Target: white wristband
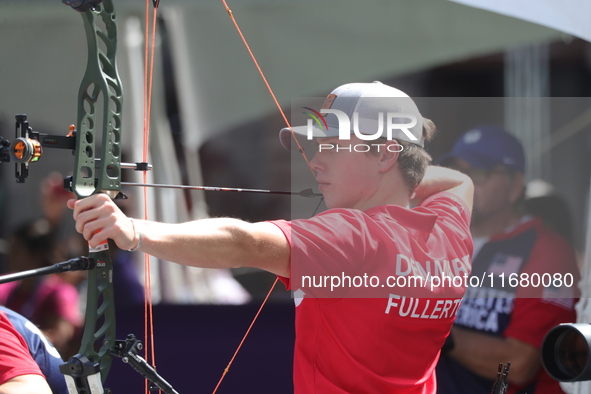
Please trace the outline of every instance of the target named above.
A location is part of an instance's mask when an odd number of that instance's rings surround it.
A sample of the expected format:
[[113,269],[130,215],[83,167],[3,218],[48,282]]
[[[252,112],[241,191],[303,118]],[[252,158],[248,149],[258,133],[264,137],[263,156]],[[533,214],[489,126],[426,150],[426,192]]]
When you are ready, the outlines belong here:
[[136,237],[136,232],[138,235],[138,243],[134,248],[130,249],[127,250],[131,252],[137,251],[141,247],[142,243],[142,234],[141,232],[137,232],[135,224],[133,219],[131,217],[130,219],[134,232],[134,241]]

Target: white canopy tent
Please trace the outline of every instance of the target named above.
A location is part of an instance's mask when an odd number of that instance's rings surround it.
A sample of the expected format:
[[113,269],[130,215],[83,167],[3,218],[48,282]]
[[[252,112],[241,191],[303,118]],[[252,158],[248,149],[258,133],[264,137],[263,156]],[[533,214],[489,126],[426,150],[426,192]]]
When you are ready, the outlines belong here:
[[[438,65],[500,51],[510,46],[560,39],[564,34],[552,29],[453,3],[434,0],[414,1],[405,0],[385,1],[325,0],[321,1],[249,0],[229,3],[282,106],[287,108],[292,97],[323,95],[334,87],[346,82],[375,80],[420,71]],[[224,131],[276,111],[272,101],[220,2],[177,0],[161,0],[159,11],[168,28],[186,146],[191,182],[199,183],[201,176],[196,149],[209,139]],[[55,134],[65,133],[69,124],[75,122],[77,89],[86,63],[86,44],[80,16],[57,0],[5,0],[0,3],[0,119],[4,121],[3,135],[11,138],[13,114],[26,112],[34,129]],[[132,0],[115,0],[119,21],[119,67],[125,92],[123,139],[131,161],[141,161],[136,151],[141,128],[141,78],[143,67],[138,47],[142,45],[142,29],[137,27],[142,15],[144,2]],[[179,170],[166,136],[170,135],[163,115],[165,106],[161,75],[157,70],[153,108],[151,161],[155,166],[152,179],[173,183],[179,181]],[[37,216],[37,183],[51,168],[67,173],[72,163],[59,157],[52,160],[47,153],[46,165],[35,167],[26,186],[4,181],[11,206],[4,223],[9,227],[29,216]],[[192,213],[188,211],[179,193],[163,192],[152,209],[151,218],[172,221],[204,216],[205,212],[201,197],[194,196]],[[180,278],[187,279],[186,286],[169,286],[159,292],[165,300],[178,302],[211,299],[186,295],[187,289],[193,288],[189,275],[175,266],[163,270],[162,283],[179,283]],[[12,166],[2,166],[3,179],[12,180]],[[28,210],[14,209],[18,205]]]

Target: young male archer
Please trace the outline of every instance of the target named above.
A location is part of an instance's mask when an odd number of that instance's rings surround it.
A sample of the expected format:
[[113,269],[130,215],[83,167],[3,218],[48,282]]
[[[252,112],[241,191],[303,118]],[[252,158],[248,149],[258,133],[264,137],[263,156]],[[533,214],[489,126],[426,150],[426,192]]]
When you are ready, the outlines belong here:
[[[105,194],[67,203],[73,209],[77,229],[94,247],[110,237],[123,249],[137,249],[163,259],[186,265],[212,268],[255,267],[274,273],[290,288],[297,291],[294,393],[334,393],[357,392],[436,393],[434,368],[456,314],[452,305],[462,297],[465,288],[453,287],[441,292],[429,286],[417,288],[393,288],[396,279],[416,274],[424,275],[469,273],[469,258],[473,248],[469,230],[473,188],[469,177],[452,170],[429,166],[430,158],[422,146],[434,134],[434,124],[422,117],[413,101],[400,90],[376,82],[346,84],[334,90],[325,103],[327,130],[313,129],[311,135],[317,144],[332,144],[336,149],[319,149],[310,162],[328,210],[309,219],[252,223],[230,218],[203,219],[186,223],[168,224],[127,218]],[[377,286],[369,288],[340,288],[335,294],[326,288],[303,288],[303,275],[354,276],[363,272],[376,278]],[[335,110],[351,119],[348,139],[342,139]],[[371,145],[378,137],[381,148],[347,149],[347,145]],[[294,133],[307,136],[307,127],[295,127]],[[377,132],[381,115],[382,133]],[[283,141],[288,130],[281,131]]]

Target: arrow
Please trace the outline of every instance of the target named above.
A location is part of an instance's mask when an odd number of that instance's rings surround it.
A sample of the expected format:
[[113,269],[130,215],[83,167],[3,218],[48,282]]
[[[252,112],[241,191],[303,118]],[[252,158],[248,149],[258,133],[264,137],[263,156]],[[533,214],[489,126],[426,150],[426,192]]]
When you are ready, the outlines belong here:
[[288,195],[295,195],[310,198],[322,197],[324,195],[315,192],[310,188],[298,192],[292,191],[267,190],[261,189],[251,189],[237,188],[221,187],[199,186],[174,185],[164,184],[138,183],[128,182],[121,182],[122,186],[148,187],[157,188],[166,188],[186,190],[213,191],[226,191],[233,192],[256,193]]

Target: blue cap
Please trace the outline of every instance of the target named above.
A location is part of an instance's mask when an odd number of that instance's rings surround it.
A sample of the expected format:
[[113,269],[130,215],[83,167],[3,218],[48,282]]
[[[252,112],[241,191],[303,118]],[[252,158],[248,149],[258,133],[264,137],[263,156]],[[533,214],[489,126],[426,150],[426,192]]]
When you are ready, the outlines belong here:
[[468,131],[456,142],[452,151],[446,155],[444,160],[451,158],[458,158],[464,160],[474,167],[484,169],[490,169],[496,166],[502,165],[511,170],[523,173],[525,169],[525,156],[523,147],[517,138],[510,134],[505,130],[497,126],[479,126]]

